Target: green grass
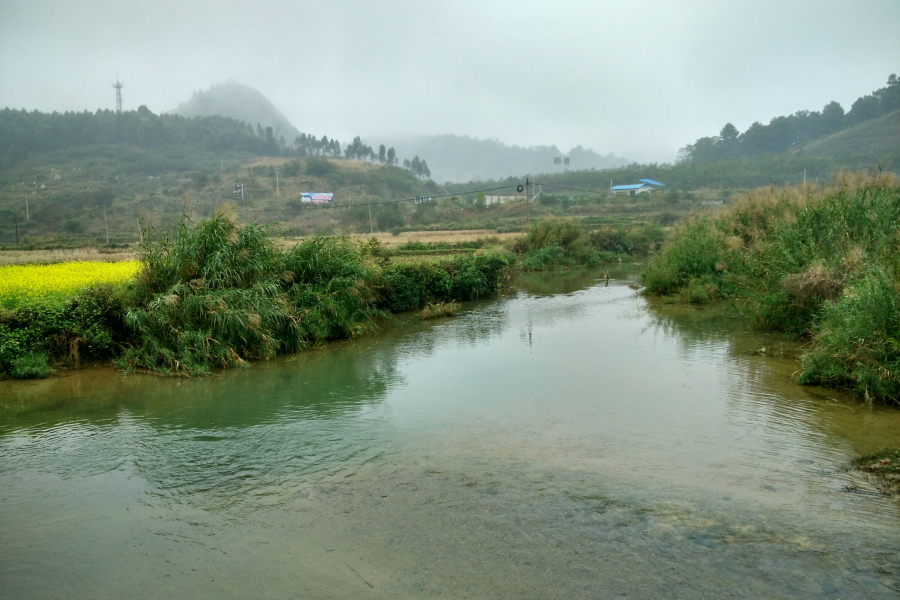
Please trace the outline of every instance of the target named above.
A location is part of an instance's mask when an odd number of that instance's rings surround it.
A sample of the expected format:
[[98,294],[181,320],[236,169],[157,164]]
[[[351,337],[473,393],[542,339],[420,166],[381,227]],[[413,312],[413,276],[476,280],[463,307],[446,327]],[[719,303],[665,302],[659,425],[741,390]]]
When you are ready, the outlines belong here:
[[788,188],[778,193],[770,189],[751,194],[726,213],[692,219],[678,227],[644,274],[646,293],[673,297],[682,301],[701,303],[717,299],[733,299],[740,310],[759,327],[810,338],[812,342],[803,359],[800,382],[846,388],[866,397],[888,403],[900,403],[900,231],[900,190],[895,179],[885,177],[875,180],[845,176],[826,189]]

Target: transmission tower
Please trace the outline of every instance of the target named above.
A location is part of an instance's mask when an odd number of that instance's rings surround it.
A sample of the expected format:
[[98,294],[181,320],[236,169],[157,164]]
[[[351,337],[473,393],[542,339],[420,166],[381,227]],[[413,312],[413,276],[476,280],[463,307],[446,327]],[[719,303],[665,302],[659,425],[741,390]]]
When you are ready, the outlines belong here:
[[116,83],[112,85],[116,90],[116,113],[122,113],[123,107],[122,89],[125,85],[119,81],[117,73],[117,78]]

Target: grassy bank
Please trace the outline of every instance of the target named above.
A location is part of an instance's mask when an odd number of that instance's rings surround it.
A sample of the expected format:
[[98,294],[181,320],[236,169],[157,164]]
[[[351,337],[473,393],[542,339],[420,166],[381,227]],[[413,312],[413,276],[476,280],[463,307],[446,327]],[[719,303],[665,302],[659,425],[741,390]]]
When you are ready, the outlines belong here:
[[140,254],[142,269],[130,283],[89,287],[65,297],[53,294],[38,298],[27,298],[0,314],[0,376],[46,377],[52,363],[76,365],[84,359],[114,360],[124,369],[145,369],[168,374],[202,375],[213,368],[234,366],[374,330],[374,318],[388,313],[417,309],[430,304],[472,299],[496,291],[502,273],[510,266],[511,255],[502,249],[486,250],[415,264],[390,264],[388,251],[376,240],[361,244],[346,237],[318,236],[283,249],[269,236],[269,227],[253,224],[240,227],[233,216],[221,211],[195,225],[185,221],[164,236],[145,235]]
[[758,326],[811,339],[801,363],[799,382],[850,389],[871,401],[900,404],[900,188],[895,178],[842,175],[832,185],[789,187],[780,191],[770,188],[751,193],[727,211],[691,219],[678,226],[644,275],[646,293],[663,295],[679,301],[700,303],[718,299],[735,299],[737,308]]
[[146,230],[137,261],[114,263],[72,263],[0,267],[14,276],[4,278],[6,310],[0,314],[0,376],[44,377],[54,365],[76,365],[85,360],[113,360],[124,370],[144,369],[167,374],[203,375],[211,369],[236,366],[376,330],[376,317],[424,308],[422,319],[453,314],[460,302],[494,293],[509,270],[541,271],[583,267],[654,249],[665,233],[657,226],[586,231],[576,220],[552,220],[533,223],[523,235],[503,239],[493,236],[451,243],[435,235],[435,242],[410,241],[392,248],[375,236],[365,241],[347,236],[318,236],[291,243],[273,238],[270,225],[239,225],[232,213],[219,212],[195,225],[185,220],[162,236]]

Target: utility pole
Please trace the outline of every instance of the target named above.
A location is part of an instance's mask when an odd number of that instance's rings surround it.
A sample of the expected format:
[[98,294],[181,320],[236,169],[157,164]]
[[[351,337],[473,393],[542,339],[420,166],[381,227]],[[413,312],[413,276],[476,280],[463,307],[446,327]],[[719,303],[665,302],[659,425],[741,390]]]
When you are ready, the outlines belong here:
[[28,202],[27,194],[25,195],[26,215],[26,221],[30,221],[29,207]]
[[525,196],[526,204],[526,226],[528,226],[530,222],[530,206],[528,194],[529,194],[529,178],[526,178]]
[[280,192],[279,181],[278,175],[279,167],[275,167],[276,181],[276,193],[279,197],[280,196]]
[[143,237],[141,225],[139,217],[136,217],[138,227],[140,242],[143,243]]
[[106,212],[104,207],[103,209],[104,223],[106,238],[106,245],[108,246],[110,242],[109,241],[108,224]]
[[14,214],[15,218],[15,227],[16,241],[16,245],[19,245],[19,241],[18,222],[18,214],[16,210]]
[[374,233],[372,217],[371,208],[371,200],[370,198],[368,205],[368,211],[370,223],[370,234]]
[[806,168],[804,168],[803,173],[803,182],[806,183]]

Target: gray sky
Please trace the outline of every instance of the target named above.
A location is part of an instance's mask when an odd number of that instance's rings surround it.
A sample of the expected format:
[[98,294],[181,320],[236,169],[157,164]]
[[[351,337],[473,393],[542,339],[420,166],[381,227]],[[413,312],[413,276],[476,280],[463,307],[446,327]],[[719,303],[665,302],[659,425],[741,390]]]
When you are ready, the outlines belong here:
[[520,145],[557,144],[564,150],[578,144],[641,161],[671,161],[678,148],[701,136],[715,134],[729,120],[742,130],[754,122],[803,109],[819,109],[833,99],[848,107],[859,96],[885,84],[888,74],[900,71],[900,0],[734,1],[474,1],[380,0],[212,2],[155,0],[151,2],[0,0],[0,107],[64,111],[114,107],[113,83],[117,69],[123,82],[126,110],[145,104],[156,113],[172,109],[194,91],[231,78],[261,90],[302,131],[348,140],[353,136],[453,133],[495,138]]

